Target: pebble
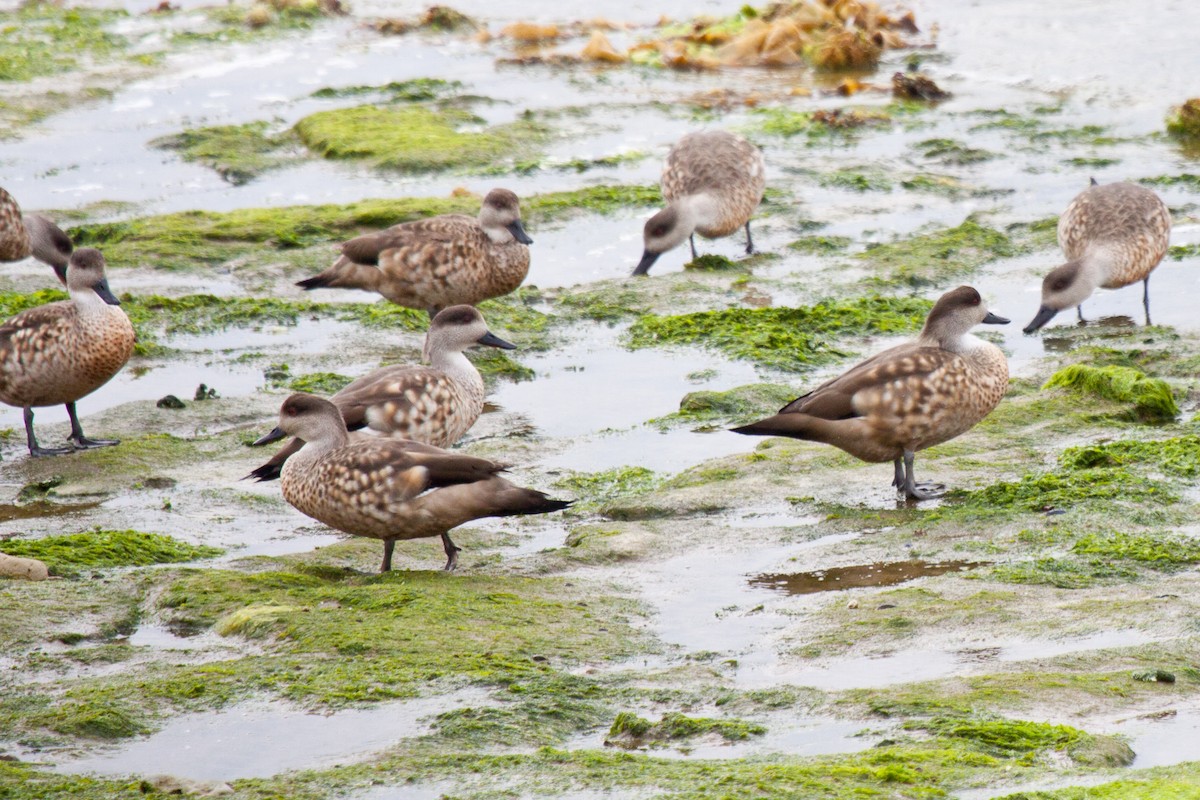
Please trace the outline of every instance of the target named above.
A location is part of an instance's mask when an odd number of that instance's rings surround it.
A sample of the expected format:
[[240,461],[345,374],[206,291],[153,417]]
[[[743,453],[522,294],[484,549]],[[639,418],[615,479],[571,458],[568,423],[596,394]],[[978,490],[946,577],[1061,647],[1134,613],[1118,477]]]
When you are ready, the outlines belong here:
[[35,559],[12,556],[0,552],[0,578],[13,578],[37,581],[46,580],[49,576],[46,564]]

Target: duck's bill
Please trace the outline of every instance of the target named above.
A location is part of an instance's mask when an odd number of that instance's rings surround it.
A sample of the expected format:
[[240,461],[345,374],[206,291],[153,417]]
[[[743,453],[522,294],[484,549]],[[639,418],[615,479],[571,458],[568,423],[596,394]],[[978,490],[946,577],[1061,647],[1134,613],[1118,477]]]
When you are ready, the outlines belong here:
[[518,242],[527,245],[532,244],[533,240],[529,237],[520,220],[518,220],[506,226],[507,229]]
[[252,446],[258,447],[277,441],[285,437],[287,435],[278,427],[276,427],[265,435],[252,443]]
[[508,350],[512,350],[517,349],[516,345],[509,342],[498,337],[489,331],[477,340],[477,344]]
[[99,297],[106,303],[110,305],[120,305],[120,300],[112,293],[106,278],[95,285],[94,290]]
[[644,251],[643,255],[638,265],[632,273],[635,276],[646,275],[653,264],[657,261],[659,254],[648,251]]
[[1032,333],[1040,329],[1054,317],[1058,313],[1057,310],[1043,305],[1039,309],[1034,318],[1023,330],[1026,334]]
[[996,325],[1010,324],[1011,320],[989,312],[982,321],[983,324],[998,324]]

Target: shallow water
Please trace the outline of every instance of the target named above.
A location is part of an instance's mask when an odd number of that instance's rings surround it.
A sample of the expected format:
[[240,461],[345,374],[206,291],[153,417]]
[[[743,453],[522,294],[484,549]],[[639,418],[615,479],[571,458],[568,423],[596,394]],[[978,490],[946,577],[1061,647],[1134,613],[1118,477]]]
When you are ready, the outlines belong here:
[[252,777],[265,777],[289,769],[319,769],[361,760],[403,739],[428,733],[427,718],[463,704],[476,705],[487,699],[483,692],[471,690],[437,697],[382,703],[368,708],[346,710],[328,714],[310,713],[281,702],[247,703],[222,711],[188,714],[169,720],[159,732],[108,752],[58,763],[59,770],[107,775],[159,773],[185,778],[222,781]]
[[[782,92],[806,78],[788,71],[691,74],[496,66],[508,50],[449,37],[376,37],[348,18],[269,42],[171,55],[162,74],[128,81],[109,99],[47,118],[23,138],[0,141],[3,182],[29,209],[77,209],[101,200],[133,203],[132,215],[446,194],[460,186],[479,193],[504,185],[524,195],[603,182],[654,183],[666,148],[685,131],[704,125],[738,129],[753,124],[753,113],[738,108],[713,120],[649,106],[722,85]],[[980,109],[1062,106],[1045,120],[1051,128],[1104,124],[1118,137],[1161,130],[1164,109],[1194,91],[1194,13],[1186,0],[1132,7],[1129,3],[914,0],[921,26],[937,25],[937,47],[925,66],[955,97],[914,125],[866,135],[850,147],[816,148],[763,135],[771,186],[792,191],[795,212],[755,223],[756,243],[785,257],[756,268],[756,276],[805,279],[776,297],[777,303],[829,295],[828,263],[785,250],[802,219],[824,223],[820,233],[853,237],[855,250],[923,229],[957,225],[970,213],[996,228],[1057,215],[1093,175],[1104,182],[1194,170],[1194,164],[1166,142],[1079,146],[1077,154],[1120,159],[1102,167],[1064,164],[1062,148],[1040,148],[1001,130],[977,130]],[[752,509],[730,509],[695,523],[725,526],[729,540],[616,574],[655,611],[649,625],[658,638],[688,654],[707,650],[735,664],[726,673],[738,688],[806,685],[828,690],[884,686],[1016,668],[1023,662],[1160,641],[1163,637],[1131,628],[1065,639],[974,640],[818,661],[789,657],[783,633],[807,600],[779,592],[777,576],[796,560],[816,565],[826,552],[861,536],[856,531],[805,541],[805,529],[821,520],[781,501],[782,491]],[[497,100],[475,110],[491,122],[506,122],[525,109],[594,108],[548,148],[550,158],[595,157],[636,150],[649,154],[640,162],[579,173],[549,169],[503,177],[383,175],[353,164],[309,163],[283,168],[239,187],[146,142],[184,128],[268,119],[280,130],[311,112],[350,102],[311,98],[317,88],[381,83],[425,76],[462,80],[468,92]],[[679,426],[663,432],[645,421],[672,413],[687,392],[782,378],[699,349],[627,351],[620,328],[582,325],[555,351],[515,356],[538,375],[528,383],[500,383],[491,400],[529,425],[540,444],[529,469],[594,471],[635,464],[669,475],[721,455],[751,452],[761,440],[721,431],[701,434]],[[177,718],[152,737],[65,765],[67,769],[112,774],[161,772],[222,780],[355,760],[427,730],[421,717],[480,700],[470,693],[318,716],[275,702]],[[234,361],[255,352],[278,360],[338,353],[337,371],[354,376],[376,366],[379,347],[364,354],[351,323],[303,320],[299,323],[166,338],[187,360],[152,360],[136,373],[129,369],[79,405],[84,418],[123,404],[173,393],[188,402],[201,381],[237,401],[263,388],[262,365]],[[112,498],[100,506],[138,528],[184,530],[229,549],[221,564],[247,556],[304,552],[343,539],[310,527],[289,509],[237,519],[180,489]],[[528,227],[535,240],[529,283],[550,289],[624,277],[637,260],[647,208]],[[1065,312],[1038,336],[1020,333],[1038,305],[1040,279],[1059,255],[1040,253],[990,263],[969,280],[1011,324],[996,330],[1018,376],[1062,343],[1075,315]],[[951,170],[985,195],[950,198],[895,190],[863,193],[817,186],[814,175],[833,168],[880,169],[889,174],[947,171],[912,154],[914,142],[945,136],[1011,156]],[[874,744],[857,723],[804,718],[771,724],[767,737],[741,745],[693,744],[685,758],[733,758],[758,753],[819,754],[859,750]],[[1200,757],[1189,749],[1200,727],[1194,708],[1165,719],[1113,722],[1110,731],[1130,735],[1141,767]],[[1153,320],[1183,330],[1200,330],[1192,304],[1200,279],[1194,260],[1161,264],[1150,283]],[[228,276],[113,270],[117,290],[242,293]],[[551,522],[531,527],[492,522],[475,526],[505,532],[504,560],[518,561],[562,544],[570,525]],[[741,3],[622,0],[603,9],[606,17],[649,24],[663,14],[729,13]],[[514,19],[569,20],[583,11],[544,0],[506,6],[467,0],[454,6],[487,19],[492,30]],[[1097,292],[1083,307],[1091,325],[1141,324],[1140,288]],[[179,637],[150,621],[128,639],[157,651],[199,649],[204,641]],[[887,94],[862,94],[848,100],[821,93],[785,101],[794,109],[888,102]],[[384,787],[354,795],[361,800],[436,797],[442,788]],[[356,15],[416,15],[426,3],[354,3]],[[678,272],[688,256],[683,247],[660,258],[653,275]],[[1200,243],[1200,226],[1187,220],[1173,230],[1172,244]],[[738,257],[740,236],[701,244],[702,251]],[[1173,209],[1188,209],[1196,196],[1182,189],[1160,190]],[[67,415],[60,408],[38,410],[38,425],[64,425]],[[21,428],[21,410],[3,407],[0,427]],[[312,300],[367,300],[358,293],[321,291]],[[902,53],[881,67],[874,83],[901,66]],[[818,374],[788,378],[797,388],[814,384]],[[274,485],[237,489],[276,497]],[[77,509],[57,506],[29,512],[73,514]],[[124,0],[113,3],[140,12],[148,3]],[[164,517],[159,505],[173,498],[174,516]],[[614,572],[588,569],[580,572],[607,580]],[[147,26],[137,17],[126,24],[132,34]],[[599,747],[593,734],[571,746]]]

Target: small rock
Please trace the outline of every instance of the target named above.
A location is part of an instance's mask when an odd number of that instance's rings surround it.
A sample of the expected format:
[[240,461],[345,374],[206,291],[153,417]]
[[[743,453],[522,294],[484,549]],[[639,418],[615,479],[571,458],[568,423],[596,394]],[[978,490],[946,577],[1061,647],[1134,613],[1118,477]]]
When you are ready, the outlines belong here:
[[938,101],[948,98],[952,95],[942,89],[932,80],[923,74],[912,72],[906,73],[896,72],[892,78],[893,95],[898,98],[915,100]]
[[859,608],[859,601],[856,599],[851,599],[847,604],[847,609],[855,609]]
[[157,401],[156,405],[158,408],[173,409],[182,409],[186,407],[184,402],[174,395],[168,394]]
[[1175,683],[1176,677],[1173,673],[1160,669],[1141,672],[1132,674],[1134,680],[1145,682]]
[[47,565],[36,559],[12,556],[0,552],[0,577],[23,579],[37,581],[46,580],[49,576]]
[[147,477],[142,480],[142,484],[144,488],[158,490],[174,488],[178,482],[174,479],[165,477]]
[[194,397],[194,401],[202,401],[219,398],[220,396],[216,389],[208,387],[202,382],[197,388]]

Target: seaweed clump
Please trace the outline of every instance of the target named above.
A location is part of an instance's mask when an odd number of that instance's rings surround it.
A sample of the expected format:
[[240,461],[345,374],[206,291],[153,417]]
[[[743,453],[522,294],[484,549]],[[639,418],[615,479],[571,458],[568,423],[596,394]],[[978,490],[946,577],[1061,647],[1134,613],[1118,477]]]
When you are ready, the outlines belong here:
[[681,741],[708,734],[717,734],[727,741],[740,741],[766,733],[766,728],[761,725],[740,720],[689,717],[677,712],[665,714],[659,722],[651,722],[630,712],[620,712],[614,721],[605,740],[604,745],[632,749],[648,746],[662,746],[667,743]]
[[1181,105],[1172,109],[1166,120],[1166,129],[1169,135],[1177,139],[1193,142],[1200,142],[1200,98],[1192,98]]
[[94,530],[86,532],[33,539],[13,539],[0,541],[0,551],[10,555],[37,559],[46,563],[54,575],[72,574],[78,568],[100,568],[186,562],[220,555],[225,551],[211,546],[189,544],[165,535],[135,531]]
[[1114,366],[1095,367],[1083,364],[1075,364],[1058,371],[1043,385],[1043,389],[1062,388],[1081,394],[1089,395],[1132,405],[1132,409],[1127,416],[1134,420],[1147,423],[1169,422],[1179,415],[1180,410],[1174,399],[1170,386],[1163,380],[1148,377],[1141,372],[1130,367]]
[[733,358],[751,360],[763,366],[789,371],[803,371],[849,356],[850,352],[834,346],[833,340],[841,336],[907,333],[920,328],[931,304],[925,299],[888,297],[875,295],[846,301],[829,300],[805,307],[752,309],[738,308],[670,316],[644,315],[630,327],[629,346],[635,349],[654,346],[683,344],[703,346],[720,351]]

